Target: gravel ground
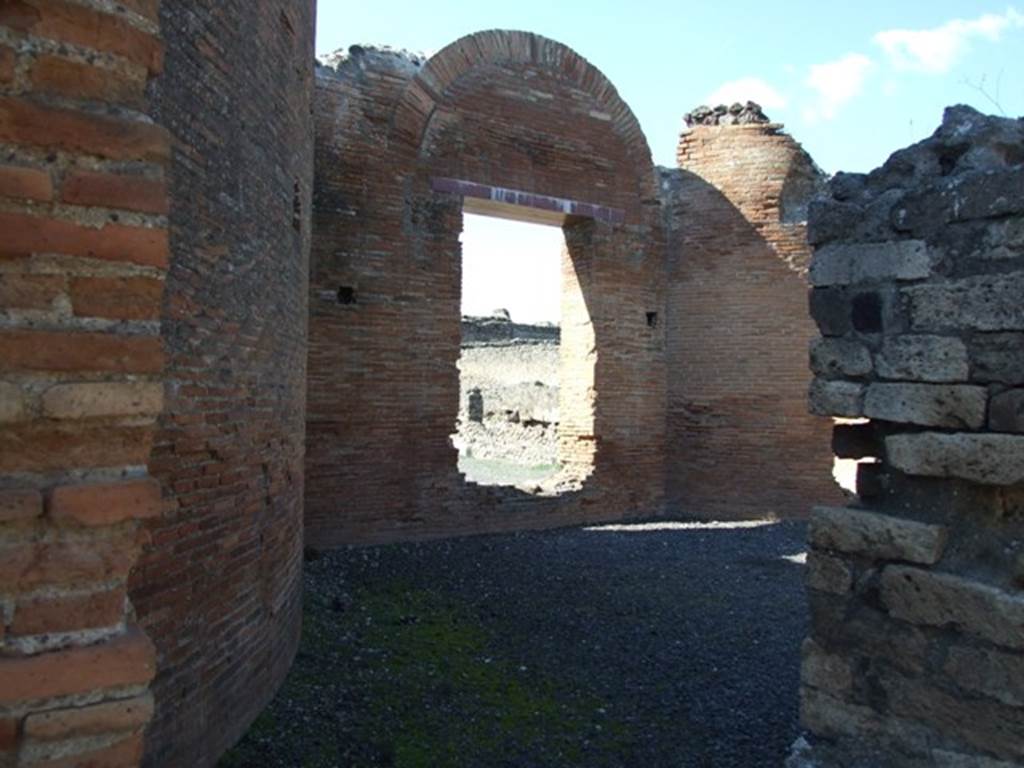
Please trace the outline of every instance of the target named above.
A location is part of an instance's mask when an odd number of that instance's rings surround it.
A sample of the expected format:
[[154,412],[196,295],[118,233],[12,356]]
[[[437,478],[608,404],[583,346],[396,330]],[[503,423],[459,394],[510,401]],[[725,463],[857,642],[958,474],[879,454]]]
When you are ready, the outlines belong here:
[[656,768],[780,766],[797,735],[798,650],[807,624],[800,558],[806,529],[799,522],[741,527],[659,523],[482,537],[335,551],[307,562],[304,636],[296,664],[280,693],[242,741],[220,764],[224,768],[247,766],[544,767],[566,766]]

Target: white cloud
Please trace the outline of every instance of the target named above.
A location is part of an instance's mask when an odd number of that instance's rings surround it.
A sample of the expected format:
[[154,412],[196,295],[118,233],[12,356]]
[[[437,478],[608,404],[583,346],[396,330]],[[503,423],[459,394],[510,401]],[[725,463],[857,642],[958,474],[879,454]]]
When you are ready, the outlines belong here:
[[724,83],[715,90],[707,99],[705,103],[712,106],[723,104],[730,105],[736,102],[744,103],[749,100],[757,103],[767,109],[784,109],[788,103],[786,97],[765,81],[756,77],[745,77]]
[[945,73],[951,69],[960,55],[968,48],[974,39],[983,39],[996,42],[1007,29],[1024,28],[1024,15],[1009,7],[1004,14],[986,14],[972,20],[954,19],[938,27],[923,30],[893,29],[877,33],[873,39],[885,52],[896,69],[933,73]]
[[875,65],[868,57],[862,54],[851,53],[837,60],[812,66],[805,82],[816,94],[816,103],[803,109],[803,117],[809,122],[825,121],[834,119],[842,107],[857,96],[861,92],[868,74]]

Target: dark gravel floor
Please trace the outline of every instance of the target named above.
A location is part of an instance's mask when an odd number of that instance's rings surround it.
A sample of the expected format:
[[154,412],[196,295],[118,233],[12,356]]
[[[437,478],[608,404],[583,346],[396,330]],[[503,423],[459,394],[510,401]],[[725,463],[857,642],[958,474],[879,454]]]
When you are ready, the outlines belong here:
[[745,528],[626,526],[626,530],[572,529],[335,551],[307,563],[304,635],[297,662],[281,692],[239,745],[222,760],[222,768],[246,766],[505,766],[742,767],[780,766],[797,734],[798,651],[807,623],[801,564],[792,558],[804,551],[805,526],[795,522]]

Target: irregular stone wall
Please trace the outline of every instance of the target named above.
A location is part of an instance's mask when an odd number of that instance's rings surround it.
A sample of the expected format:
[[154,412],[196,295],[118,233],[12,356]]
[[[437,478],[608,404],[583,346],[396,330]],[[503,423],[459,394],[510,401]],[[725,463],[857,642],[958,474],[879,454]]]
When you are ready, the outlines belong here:
[[868,176],[840,174],[830,184],[831,197],[812,207],[809,235],[816,248],[810,274],[814,288],[810,305],[822,336],[812,347],[811,361],[817,375],[811,393],[811,409],[822,415],[864,418],[865,424],[836,427],[835,448],[840,455],[861,459],[856,503],[850,508],[820,507],[811,521],[808,580],[813,624],[803,663],[803,721],[816,738],[807,760],[817,766],[968,766],[1010,768],[1024,762],[1024,407],[1024,121],[985,117],[967,107],[948,109],[942,125],[932,138],[896,154]]
[[106,1],[13,0],[0,3],[0,588],[0,766],[137,766],[153,703],[147,687],[155,671],[154,647],[138,626],[125,592],[128,574],[145,538],[138,521],[161,514],[160,486],[146,472],[157,415],[162,408],[160,306],[168,255],[164,171],[169,152],[168,135],[144,116],[146,79],[161,72],[162,56],[156,0]]
[[560,339],[560,327],[555,324],[526,324],[513,322],[507,313],[485,317],[463,316],[461,323],[461,340],[462,346],[491,343],[520,342],[545,342],[557,345]]
[[806,414],[806,392],[810,378],[806,358],[807,345],[815,332],[807,314],[807,264],[810,256],[805,227],[807,204],[825,180],[803,149],[776,124],[695,125],[681,136],[678,153],[679,170],[663,172],[663,193],[669,229],[667,320],[668,410],[667,498],[670,508],[705,517],[728,518],[774,515],[787,517],[807,515],[807,499],[841,499],[832,478],[828,426]]
[[164,4],[161,18],[168,46],[166,71],[152,92],[153,114],[175,137],[170,173],[170,265],[163,315],[163,341],[167,351],[166,404],[149,466],[164,488],[164,513],[148,525],[152,540],[132,577],[131,592],[141,623],[154,639],[158,653],[155,721],[147,734],[147,766],[208,766],[236,740],[273,694],[290,666],[299,636],[309,220],[312,173],[311,101],[314,15],[313,0],[198,0]]
[[[661,284],[663,243],[650,152],[630,111],[599,72],[566,47],[528,33],[494,31],[460,39],[426,63],[391,52],[360,49],[318,77],[315,115],[317,140],[310,349],[306,516],[312,546],[543,526],[660,511],[663,485],[664,381]],[[449,180],[465,181],[505,198],[557,206],[548,197],[582,202],[595,216],[564,221],[569,254],[563,261],[563,363],[560,450],[568,475],[562,494],[534,495],[467,484],[456,472],[457,453],[450,439],[458,408],[460,234],[463,197],[438,188],[463,188]]]

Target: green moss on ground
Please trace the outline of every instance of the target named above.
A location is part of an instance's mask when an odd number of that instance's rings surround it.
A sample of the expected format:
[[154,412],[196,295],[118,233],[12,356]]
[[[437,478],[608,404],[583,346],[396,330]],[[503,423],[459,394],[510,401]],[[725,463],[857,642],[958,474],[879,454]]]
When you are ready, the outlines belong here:
[[326,768],[337,766],[393,766],[397,768],[544,765],[617,766],[629,741],[627,729],[608,718],[602,698],[568,681],[545,677],[502,652],[500,642],[469,608],[445,594],[393,582],[361,587],[341,597],[309,595],[305,602],[303,639],[295,666],[271,706],[259,717],[241,743],[220,761],[221,768],[280,765]]

